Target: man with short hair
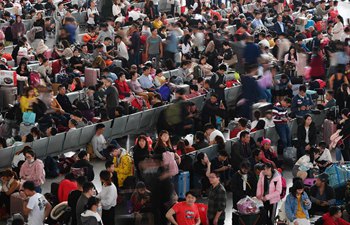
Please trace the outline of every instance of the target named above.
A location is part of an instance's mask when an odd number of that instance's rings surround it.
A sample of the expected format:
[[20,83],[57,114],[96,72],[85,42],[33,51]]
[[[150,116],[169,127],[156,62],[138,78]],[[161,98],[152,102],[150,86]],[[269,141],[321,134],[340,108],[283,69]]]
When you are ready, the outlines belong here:
[[252,156],[252,151],[250,143],[250,139],[251,139],[250,135],[248,131],[242,131],[240,134],[239,140],[233,144],[231,154],[231,161],[232,159],[231,165],[233,165],[235,171],[239,169],[238,166],[244,160],[250,160],[250,159]]
[[150,74],[151,72],[151,68],[148,66],[144,66],[143,70],[143,74],[138,78],[138,80],[141,85],[142,89],[146,90],[150,92],[153,92],[155,89],[153,82],[153,79]]
[[66,94],[66,89],[64,85],[59,85],[58,89],[58,93],[56,97],[56,99],[61,106],[64,111],[68,113],[72,113],[73,112],[73,108],[71,103],[67,95]]
[[77,203],[83,191],[83,187],[87,180],[85,176],[81,176],[76,179],[77,185],[77,190],[74,190],[69,193],[68,198],[68,206],[71,207],[71,214],[72,216],[71,225],[77,225],[77,219],[75,215],[76,215],[76,209]]
[[215,137],[218,136],[222,137],[222,138],[225,142],[225,138],[221,131],[220,131],[216,129],[215,129],[214,125],[213,125],[209,123],[208,122],[205,126],[205,134],[208,140],[210,145],[214,144],[215,140]]
[[224,225],[225,217],[226,199],[227,201],[226,191],[224,187],[220,182],[220,179],[218,174],[214,172],[211,172],[208,177],[210,182],[211,186],[209,190],[208,201],[208,210],[207,215],[209,222],[210,225]]
[[45,199],[44,195],[40,194],[41,193],[36,193],[35,188],[35,184],[31,181],[27,181],[23,183],[22,190],[27,198],[24,200],[23,209],[23,213],[28,216],[28,225],[44,225],[44,221],[46,217],[48,217],[52,208],[51,204]]
[[326,110],[327,108],[329,109],[333,109],[336,105],[336,99],[334,97],[334,91],[332,90],[327,90],[326,94],[326,98],[325,96],[327,102],[326,102],[324,106]]
[[76,216],[77,225],[82,225],[81,216],[81,215],[85,210],[85,208],[89,198],[95,195],[95,188],[92,182],[86,182],[83,186],[83,188],[82,193],[77,202],[76,207],[76,214],[71,216]]
[[78,161],[72,165],[72,168],[80,168],[84,169],[86,173],[85,172],[84,176],[87,177],[88,181],[90,181],[94,180],[94,172],[92,164],[90,164],[89,160],[89,156],[87,152],[85,151],[80,151],[78,154]]
[[105,92],[106,98],[106,108],[108,115],[110,119],[114,119],[116,116],[116,110],[119,105],[119,94],[117,89],[114,85],[113,87],[113,80],[109,78],[105,79],[103,79],[104,84],[106,88]]
[[224,91],[226,87],[226,78],[225,74],[227,70],[227,66],[225,64],[221,64],[215,74],[214,72],[210,80],[210,87],[214,90],[218,97],[218,100],[221,101],[225,102],[225,95]]
[[216,116],[225,117],[225,113],[226,113],[223,106],[222,106],[218,100],[218,98],[217,94],[213,93],[212,93],[209,99],[206,100],[204,104],[203,108],[201,112],[202,123],[204,124],[211,123],[212,125],[216,125]]
[[[170,224],[179,225],[186,225],[191,224],[196,225],[200,225],[201,223],[197,206],[195,205],[196,197],[194,193],[190,191],[185,194],[186,200],[186,201],[176,203],[174,206],[172,206],[166,214],[166,218],[172,223]],[[176,215],[176,220],[174,217],[175,213]]]
[[273,123],[274,121],[275,128],[283,144],[283,148],[292,146],[291,145],[291,136],[290,129],[288,125],[289,118],[288,115],[288,108],[290,107],[291,103],[291,99],[287,97],[286,97],[280,102],[276,103],[272,111],[273,115]]
[[310,114],[311,112],[311,108],[313,105],[314,104],[312,100],[311,96],[306,93],[307,90],[305,85],[301,85],[299,88],[299,92],[298,95],[294,96],[292,100],[291,110],[295,115],[298,118],[303,118],[306,114]]
[[96,125],[96,130],[95,134],[91,140],[91,142],[94,153],[95,156],[102,160],[104,160],[106,159],[104,149],[106,149],[107,145],[107,142],[103,134],[105,129],[105,125],[101,123]]

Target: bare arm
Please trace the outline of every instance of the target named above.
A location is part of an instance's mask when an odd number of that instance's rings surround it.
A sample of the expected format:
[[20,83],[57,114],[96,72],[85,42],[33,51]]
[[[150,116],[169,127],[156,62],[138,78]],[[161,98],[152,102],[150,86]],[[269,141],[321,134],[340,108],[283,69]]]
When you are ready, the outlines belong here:
[[178,224],[174,218],[175,211],[171,208],[171,210],[170,208],[166,214],[166,218],[172,223],[170,224],[178,225]]

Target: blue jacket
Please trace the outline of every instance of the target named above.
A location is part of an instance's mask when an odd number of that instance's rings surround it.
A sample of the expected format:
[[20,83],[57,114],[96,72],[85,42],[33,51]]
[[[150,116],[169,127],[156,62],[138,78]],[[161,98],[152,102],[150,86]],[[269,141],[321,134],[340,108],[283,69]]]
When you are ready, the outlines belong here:
[[[286,215],[289,221],[293,222],[296,218],[296,215],[298,204],[296,196],[295,198],[291,193],[286,197],[285,208]],[[310,210],[312,205],[311,201],[308,196],[306,192],[303,192],[301,199],[301,204],[303,211],[308,219],[309,219],[309,215],[308,210]],[[305,205],[304,202],[305,200],[309,201],[309,205]]]
[[310,95],[306,94],[303,98],[298,94],[299,95],[294,96],[292,100],[291,110],[294,114],[295,112],[296,117],[302,117],[307,114],[311,113],[311,110],[300,110],[300,107],[305,106],[309,106],[310,108],[314,104]]

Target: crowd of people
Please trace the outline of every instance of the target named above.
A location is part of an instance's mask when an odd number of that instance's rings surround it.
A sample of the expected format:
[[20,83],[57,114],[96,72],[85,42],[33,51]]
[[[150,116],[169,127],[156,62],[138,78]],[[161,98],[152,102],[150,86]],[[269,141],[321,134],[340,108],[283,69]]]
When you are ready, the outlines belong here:
[[[0,16],[6,25],[0,32],[0,69],[16,71],[18,99],[15,105],[1,115],[5,119],[0,128],[0,149],[25,144],[24,148],[13,156],[11,168],[0,172],[2,184],[0,202],[4,209],[1,213],[3,218],[11,217],[12,224],[24,224],[25,217],[30,225],[55,224],[50,213],[58,203],[70,206],[62,223],[85,225],[113,225],[118,217],[119,207],[124,208],[135,224],[198,224],[225,225],[228,192],[232,192],[233,207],[237,210],[237,203],[247,195],[262,202],[258,220],[259,224],[274,224],[279,207],[278,219],[296,225],[309,225],[311,216],[322,216],[317,222],[324,225],[349,225],[350,190],[338,189],[328,183],[333,178],[327,172],[333,163],[350,161],[349,77],[350,73],[350,29],[339,14],[337,1],[245,1],[169,0],[170,12],[162,11],[159,0],[147,0],[142,4],[122,0],[108,1],[66,1],[55,3],[51,0],[14,2],[7,0],[0,3]],[[167,105],[160,113],[156,127],[157,138],[148,133],[138,135],[131,149],[120,147],[118,139],[110,140],[104,136],[105,128],[103,122],[144,110],[156,108]],[[36,157],[36,149],[29,146],[39,139],[75,130],[95,123],[96,131],[89,144],[70,158],[47,157],[44,161]],[[55,193],[41,195],[43,184],[60,174],[65,174]],[[275,129],[278,135],[278,142],[274,143],[274,137],[265,136],[254,139],[250,134],[265,129]],[[96,170],[93,165],[97,160],[105,162],[105,168],[99,173],[100,191],[93,184]],[[24,217],[11,215],[14,204],[12,200],[16,194],[24,201],[19,211]],[[288,189],[283,170],[288,170],[287,163],[292,162],[293,185]],[[327,111],[322,132],[314,120],[322,110]],[[234,86],[241,89],[239,93],[226,100],[225,90]],[[204,107],[198,108],[190,99],[205,95]],[[66,93],[83,92],[84,96],[72,102]],[[187,170],[191,189],[180,190]],[[211,157],[200,150],[213,145],[217,151]],[[269,110],[256,110],[256,103],[269,104]],[[238,224],[240,215],[236,213],[232,216],[232,224]],[[226,136],[235,140],[232,146],[226,146]],[[292,122],[297,124],[296,132],[289,129]],[[332,158],[330,150],[336,151],[336,162]],[[13,50],[10,54],[4,51],[13,45]],[[30,69],[34,64],[38,63],[35,70]],[[82,20],[76,15],[86,15]],[[198,199],[208,204],[197,203]],[[194,159],[188,153],[196,154]]]

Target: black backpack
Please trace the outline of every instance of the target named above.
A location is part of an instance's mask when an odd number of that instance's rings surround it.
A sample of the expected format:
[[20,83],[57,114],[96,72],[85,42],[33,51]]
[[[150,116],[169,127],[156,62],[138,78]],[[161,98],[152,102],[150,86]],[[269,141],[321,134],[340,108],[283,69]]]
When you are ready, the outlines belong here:
[[59,176],[59,172],[58,163],[53,157],[49,156],[47,156],[44,161],[44,167],[46,175],[46,178],[55,178]]
[[315,221],[315,225],[323,225],[324,223],[323,217],[321,217]]

